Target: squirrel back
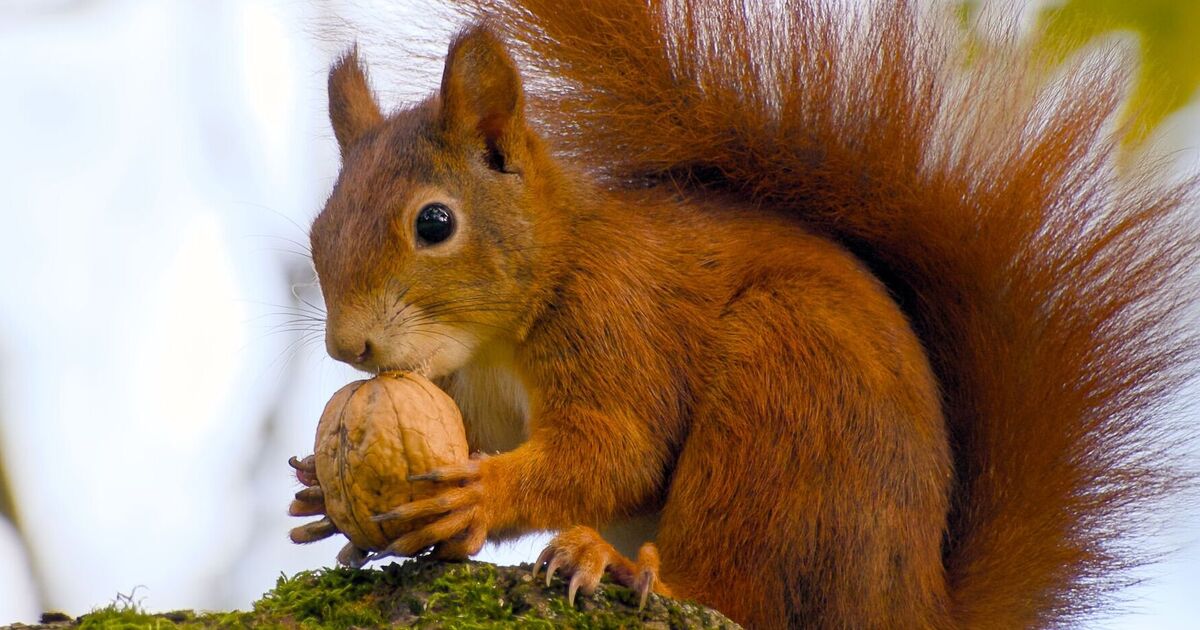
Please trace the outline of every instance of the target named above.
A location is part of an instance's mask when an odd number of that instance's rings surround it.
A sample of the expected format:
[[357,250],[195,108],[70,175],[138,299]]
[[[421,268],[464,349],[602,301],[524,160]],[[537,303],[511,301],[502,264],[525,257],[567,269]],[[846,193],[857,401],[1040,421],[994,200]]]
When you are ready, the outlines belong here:
[[1144,558],[1130,549],[1148,507],[1181,479],[1165,417],[1170,397],[1191,375],[1196,339],[1181,317],[1196,291],[1187,276],[1198,252],[1196,231],[1182,225],[1192,183],[1167,184],[1121,173],[1113,117],[1122,104],[1122,72],[1112,57],[1097,67],[1079,63],[1054,76],[1027,54],[973,40],[971,48],[940,21],[899,0],[847,20],[821,3],[789,0],[782,12],[721,0],[453,0],[509,39],[524,58],[530,109],[556,148],[590,168],[614,188],[669,185],[685,196],[733,195],[752,205],[787,215],[847,246],[884,281],[917,330],[939,380],[955,456],[956,481],[943,551],[954,619],[963,627],[1024,627],[1062,623],[1099,610]]

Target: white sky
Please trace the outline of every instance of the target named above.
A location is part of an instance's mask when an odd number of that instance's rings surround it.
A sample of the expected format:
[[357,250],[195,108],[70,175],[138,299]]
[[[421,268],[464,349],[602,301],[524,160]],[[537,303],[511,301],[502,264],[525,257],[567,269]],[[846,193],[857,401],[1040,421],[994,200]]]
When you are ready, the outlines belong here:
[[[394,3],[303,3],[287,0],[95,1],[0,4],[0,191],[0,429],[0,455],[12,481],[49,606],[77,615],[134,589],[151,610],[244,608],[284,573],[330,564],[341,543],[332,540],[301,548],[287,541],[286,504],[295,488],[285,459],[309,452],[316,419],[329,395],[356,374],[325,357],[320,339],[297,354],[291,346],[299,334],[269,331],[283,320],[271,305],[290,304],[289,284],[312,278],[297,244],[336,176],[337,152],[325,119],[324,69],[344,41],[321,29],[329,11],[341,16],[386,14],[391,24],[409,24]],[[1200,547],[1194,527],[1177,541],[1183,552],[1157,571],[1160,581],[1137,592],[1141,615],[1114,620],[1112,627],[1186,628],[1200,621]],[[36,620],[35,587],[10,527],[0,527],[0,623]],[[397,69],[428,79],[437,71],[392,60],[389,71],[377,72],[388,95],[420,93]],[[1168,140],[1183,148],[1200,144],[1200,112],[1194,107],[1173,121]],[[505,563],[533,559],[541,541],[531,540],[488,552],[484,558]],[[363,42],[367,59],[388,55],[384,42]]]

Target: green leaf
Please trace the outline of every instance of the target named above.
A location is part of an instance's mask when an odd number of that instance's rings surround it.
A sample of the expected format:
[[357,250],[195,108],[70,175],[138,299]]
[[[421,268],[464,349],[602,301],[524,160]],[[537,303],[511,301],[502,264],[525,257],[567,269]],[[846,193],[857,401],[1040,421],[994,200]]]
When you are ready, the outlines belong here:
[[1121,31],[1136,34],[1139,43],[1140,62],[1134,90],[1122,122],[1129,125],[1126,144],[1137,145],[1167,116],[1187,104],[1200,86],[1200,0],[1068,0],[1060,4],[1043,10],[1039,17],[1044,45],[1049,48],[1062,48],[1066,53],[1075,50],[1100,35]]

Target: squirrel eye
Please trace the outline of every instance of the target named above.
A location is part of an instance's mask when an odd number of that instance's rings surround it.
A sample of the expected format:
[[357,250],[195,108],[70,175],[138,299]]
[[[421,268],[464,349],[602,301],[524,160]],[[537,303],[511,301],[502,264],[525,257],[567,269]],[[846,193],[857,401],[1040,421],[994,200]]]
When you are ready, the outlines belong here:
[[444,204],[435,202],[428,204],[421,208],[417,216],[415,226],[417,238],[421,244],[430,245],[440,243],[446,240],[453,234],[455,226],[454,217],[450,209]]

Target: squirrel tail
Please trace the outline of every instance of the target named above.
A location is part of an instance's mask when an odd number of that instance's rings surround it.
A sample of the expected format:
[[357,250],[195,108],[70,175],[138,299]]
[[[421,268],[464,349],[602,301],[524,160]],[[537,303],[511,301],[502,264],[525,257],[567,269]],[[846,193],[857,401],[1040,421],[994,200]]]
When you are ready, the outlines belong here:
[[952,23],[919,11],[914,0],[898,0],[850,17],[812,0],[785,0],[756,10],[736,0],[452,0],[508,38],[525,63],[531,108],[556,146],[617,187],[666,183],[686,194],[728,194],[791,216],[847,245],[888,284],[925,344],[941,384],[956,462],[956,484],[943,552],[954,620],[965,627],[1030,627],[1072,621],[1101,610],[1146,557],[1131,546],[1150,508],[1183,477],[1172,460],[1180,443],[1167,422],[1177,389],[1190,378],[1197,342],[1181,316],[1196,294],[1190,267],[1197,262],[1197,231],[1183,223],[1194,183],[1162,183],[1131,173],[1119,157],[1118,113],[1128,72],[1112,49],[1055,69],[1020,50],[1005,27],[990,29],[1008,44],[966,38]]

